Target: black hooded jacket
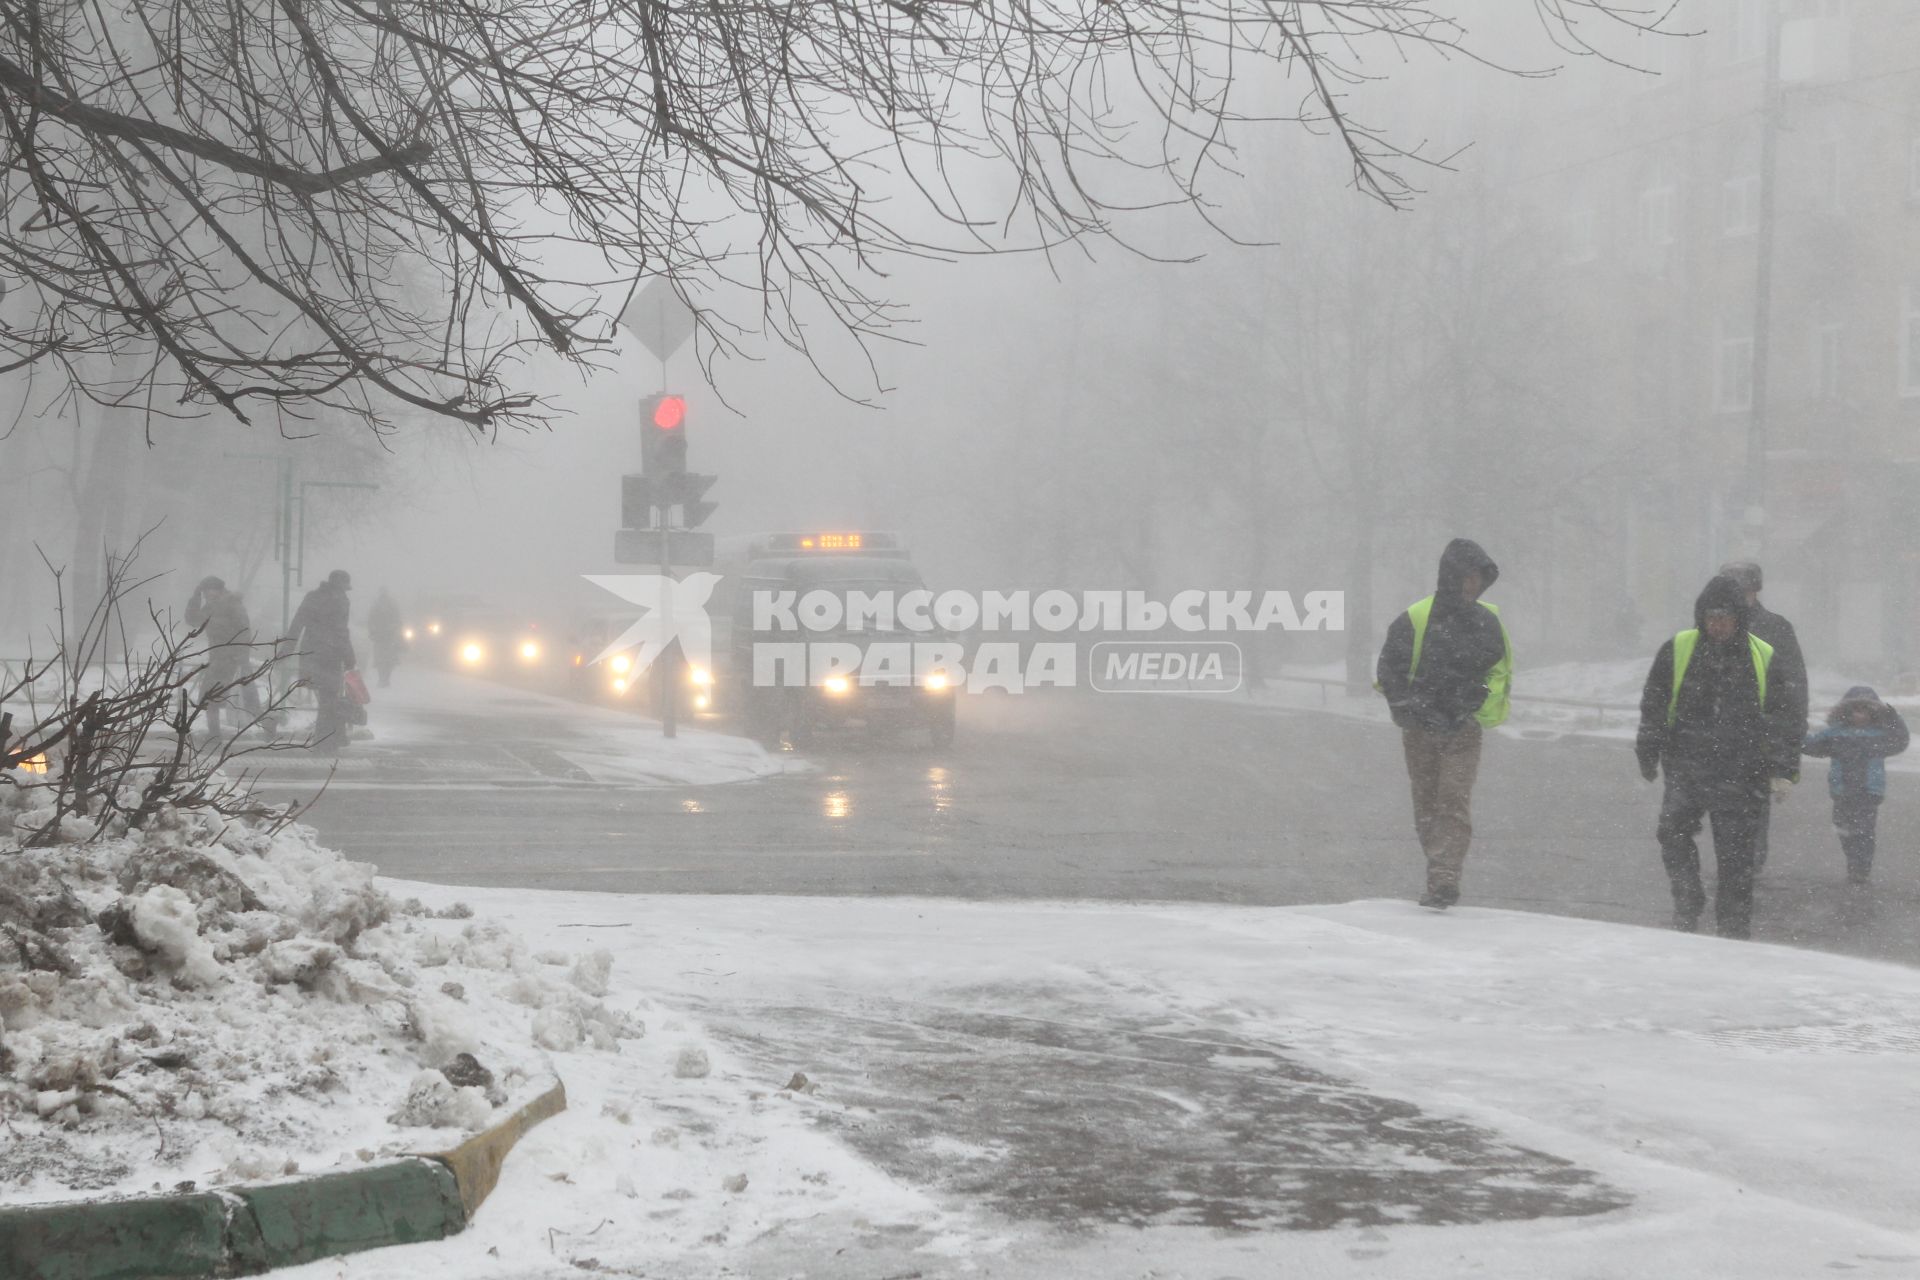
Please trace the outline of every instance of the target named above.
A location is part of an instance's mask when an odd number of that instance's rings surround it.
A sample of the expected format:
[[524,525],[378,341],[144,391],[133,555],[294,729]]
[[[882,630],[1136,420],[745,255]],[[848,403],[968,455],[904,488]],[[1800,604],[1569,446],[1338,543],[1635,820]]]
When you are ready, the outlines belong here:
[[1499,620],[1490,610],[1462,595],[1462,584],[1469,572],[1480,572],[1485,590],[1498,578],[1498,567],[1474,541],[1456,538],[1447,545],[1440,560],[1435,596],[1422,646],[1419,670],[1410,676],[1415,632],[1410,614],[1403,612],[1390,626],[1376,666],[1376,682],[1387,700],[1394,723],[1403,728],[1453,733],[1468,726],[1487,697],[1489,672],[1505,656],[1505,641]]
[[357,660],[349,629],[350,601],[346,591],[330,582],[324,582],[306,595],[291,621],[289,633],[301,655],[300,667],[303,673],[323,672],[333,673],[356,666]]
[[[1643,690],[1636,750],[1643,772],[1662,765],[1669,776],[1702,782],[1736,784],[1763,791],[1769,778],[1795,775],[1805,718],[1776,685],[1777,659],[1769,667],[1767,704],[1761,707],[1749,640],[1750,611],[1742,588],[1731,578],[1715,577],[1696,600],[1694,615],[1700,633],[1684,677],[1672,726],[1667,723],[1674,663],[1674,641],[1666,641],[1656,655]],[[1737,631],[1727,642],[1715,644],[1707,635],[1705,618],[1708,610],[1727,610],[1737,618]]]

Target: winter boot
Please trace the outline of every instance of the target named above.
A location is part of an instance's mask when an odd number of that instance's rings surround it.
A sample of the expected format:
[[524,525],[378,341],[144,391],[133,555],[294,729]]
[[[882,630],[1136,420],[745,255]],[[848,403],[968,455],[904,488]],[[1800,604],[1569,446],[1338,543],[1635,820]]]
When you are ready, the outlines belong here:
[[1451,882],[1430,878],[1425,894],[1419,900],[1419,906],[1436,910],[1445,910],[1458,902],[1459,892],[1458,885]]

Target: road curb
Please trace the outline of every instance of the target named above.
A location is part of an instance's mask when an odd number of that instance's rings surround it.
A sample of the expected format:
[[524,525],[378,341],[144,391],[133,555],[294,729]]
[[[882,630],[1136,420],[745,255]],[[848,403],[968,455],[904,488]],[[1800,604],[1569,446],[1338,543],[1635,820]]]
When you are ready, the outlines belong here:
[[374,1248],[442,1239],[461,1232],[496,1185],[507,1154],[528,1130],[567,1107],[564,1084],[559,1081],[498,1123],[448,1151],[416,1154],[362,1168],[279,1182],[199,1193],[0,1208],[0,1275],[10,1280],[198,1280],[249,1275]]

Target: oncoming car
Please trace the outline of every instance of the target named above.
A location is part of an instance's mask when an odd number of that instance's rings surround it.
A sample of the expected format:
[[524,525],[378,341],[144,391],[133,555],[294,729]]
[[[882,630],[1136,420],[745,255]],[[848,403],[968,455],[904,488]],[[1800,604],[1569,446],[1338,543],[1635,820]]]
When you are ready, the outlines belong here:
[[433,661],[457,671],[498,677],[536,675],[553,669],[555,658],[547,635],[539,622],[465,597],[439,602],[439,607],[423,611],[420,621],[409,628],[406,637],[414,650]]
[[[566,638],[565,653],[570,689],[576,696],[598,700],[631,701],[656,712],[657,681],[667,674],[666,668],[636,670],[637,652],[631,649],[615,653],[597,661],[608,646],[618,640],[635,621],[635,613],[603,612],[585,616],[574,623]],[[718,713],[714,672],[707,667],[683,662],[676,676],[682,682],[680,712],[707,718]]]

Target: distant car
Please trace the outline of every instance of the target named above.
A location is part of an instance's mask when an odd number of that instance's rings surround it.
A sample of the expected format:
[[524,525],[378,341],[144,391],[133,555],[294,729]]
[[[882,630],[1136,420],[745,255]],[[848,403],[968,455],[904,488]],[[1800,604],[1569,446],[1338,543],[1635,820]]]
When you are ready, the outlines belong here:
[[[744,564],[727,579],[718,612],[727,616],[724,627],[716,620],[716,656],[730,710],[743,712],[755,735],[770,743],[784,737],[799,746],[819,731],[859,724],[868,727],[907,725],[923,728],[937,747],[952,743],[956,729],[958,682],[945,671],[916,672],[892,679],[866,679],[855,673],[825,675],[802,687],[764,688],[754,685],[754,645],[762,641],[794,641],[793,634],[754,633],[751,601],[755,591],[840,594],[890,592],[896,597],[925,588],[923,580],[899,541],[890,534],[862,532],[766,534],[749,546]],[[942,632],[866,629],[808,633],[806,640],[858,645],[953,639]]]
[[[566,650],[571,687],[576,696],[619,701],[639,701],[651,705],[655,685],[650,673],[634,670],[637,654],[631,650],[615,653],[596,663],[597,658],[626,632],[639,615],[636,611],[591,613],[576,620],[567,631]],[[681,711],[704,717],[714,712],[714,674],[706,668],[684,663],[678,677],[683,681]]]
[[480,601],[477,597],[454,597],[437,602],[438,606],[423,610],[421,622],[411,628],[410,644],[424,657],[456,670],[494,675],[535,673],[555,669],[556,658],[545,630],[539,622]]

